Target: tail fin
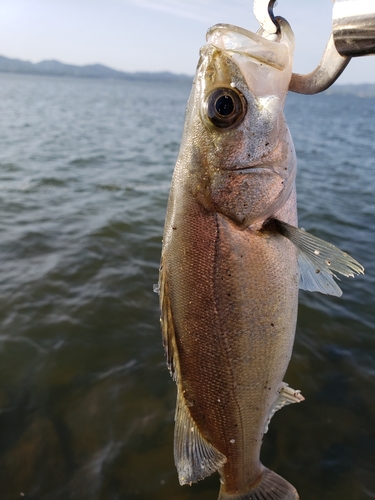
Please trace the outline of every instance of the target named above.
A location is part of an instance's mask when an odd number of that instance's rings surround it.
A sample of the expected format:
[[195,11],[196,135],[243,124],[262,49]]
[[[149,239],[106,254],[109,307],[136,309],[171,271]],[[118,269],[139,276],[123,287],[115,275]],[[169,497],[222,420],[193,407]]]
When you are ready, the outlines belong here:
[[218,500],[261,500],[265,499],[270,500],[299,500],[299,496],[295,488],[288,482],[280,476],[265,467],[260,480],[251,490],[246,493],[240,494],[229,494],[224,492],[221,487],[220,491]]

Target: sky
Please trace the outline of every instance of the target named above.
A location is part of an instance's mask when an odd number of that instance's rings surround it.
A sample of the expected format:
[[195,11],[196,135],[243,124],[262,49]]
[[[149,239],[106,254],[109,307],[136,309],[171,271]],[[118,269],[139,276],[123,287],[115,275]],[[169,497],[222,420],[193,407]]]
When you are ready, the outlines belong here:
[[[259,26],[253,14],[253,0],[0,0],[0,55],[35,62],[50,59],[77,65],[100,63],[122,71],[166,71],[194,75],[200,48],[205,42],[205,35],[207,28],[219,22],[235,24],[255,32]],[[331,32],[333,0],[279,0],[273,12],[286,18],[291,25],[296,37],[295,61],[293,71],[299,73],[309,73],[318,65]],[[375,56],[353,58],[337,83],[375,83]]]

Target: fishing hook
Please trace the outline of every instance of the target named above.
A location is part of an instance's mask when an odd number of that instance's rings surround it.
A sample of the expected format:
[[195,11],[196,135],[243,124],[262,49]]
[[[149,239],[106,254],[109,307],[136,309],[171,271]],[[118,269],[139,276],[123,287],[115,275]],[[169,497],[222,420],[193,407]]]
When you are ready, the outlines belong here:
[[[375,53],[375,3],[367,0],[336,0],[333,9],[333,15],[332,32],[319,65],[311,73],[303,75],[293,72],[288,90],[304,94],[314,94],[324,91],[333,84],[342,73],[352,58]],[[279,25],[273,13],[273,8],[277,0],[254,0],[253,8],[255,17],[266,32],[274,34],[279,32]]]
[[254,14],[263,29],[267,32],[271,34],[277,33],[279,30],[279,26],[273,12],[273,8],[277,0],[254,0],[253,9]]

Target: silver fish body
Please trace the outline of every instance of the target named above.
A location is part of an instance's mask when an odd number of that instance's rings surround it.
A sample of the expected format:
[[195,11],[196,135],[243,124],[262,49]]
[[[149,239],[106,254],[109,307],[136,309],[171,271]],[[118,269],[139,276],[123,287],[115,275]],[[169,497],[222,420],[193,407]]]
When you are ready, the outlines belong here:
[[[195,482],[218,470],[221,477],[220,499],[298,499],[297,491],[288,482],[262,465],[259,458],[263,435],[274,412],[283,405],[303,399],[298,392],[287,388],[283,378],[291,356],[296,326],[299,274],[296,244],[290,241],[289,234],[297,223],[295,183],[296,159],[293,145],[283,113],[283,106],[292,72],[293,35],[287,22],[280,19],[281,32],[274,41],[229,25],[217,25],[208,32],[208,45],[203,47],[187,109],[183,139],[173,177],[166,218],[159,282],[163,339],[168,364],[177,384],[177,402],[175,430],[175,460],[181,485]],[[280,220],[282,231],[267,220]],[[303,232],[297,229],[296,237],[304,238]]]

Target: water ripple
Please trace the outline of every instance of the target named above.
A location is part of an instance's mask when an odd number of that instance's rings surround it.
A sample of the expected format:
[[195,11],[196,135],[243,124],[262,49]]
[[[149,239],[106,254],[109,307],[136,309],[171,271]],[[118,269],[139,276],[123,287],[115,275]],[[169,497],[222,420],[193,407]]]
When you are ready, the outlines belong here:
[[[2,74],[0,89],[0,140],[0,235],[1,280],[0,395],[0,479],[4,498],[18,498],[22,491],[27,499],[103,498],[217,499],[217,478],[186,489],[178,485],[173,460],[172,444],[175,388],[166,369],[159,330],[159,307],[151,286],[157,282],[164,218],[172,171],[178,152],[190,85],[157,84],[8,75]],[[375,463],[374,404],[375,246],[373,187],[375,167],[375,100],[333,95],[306,96],[289,95],[286,114],[295,141],[299,164],[298,183],[300,226],[346,250],[366,266],[366,275],[355,280],[342,279],[343,299],[302,292],[295,349],[286,380],[303,391],[307,401],[299,407],[279,412],[264,444],[264,461],[281,474],[288,459],[288,477],[306,500],[321,498],[375,498],[371,464]]]

